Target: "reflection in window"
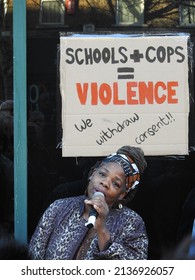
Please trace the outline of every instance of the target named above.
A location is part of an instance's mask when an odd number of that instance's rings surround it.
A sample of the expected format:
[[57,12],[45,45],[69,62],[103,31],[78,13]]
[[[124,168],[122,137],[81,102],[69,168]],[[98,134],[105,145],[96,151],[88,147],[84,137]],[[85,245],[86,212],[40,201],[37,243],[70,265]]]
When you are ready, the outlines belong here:
[[181,1],[183,3],[180,6],[180,24],[183,25],[194,25],[195,23],[195,1]]
[[116,3],[116,24],[119,25],[130,25],[128,24],[135,25],[142,25],[144,22],[144,0],[117,0]]
[[55,24],[60,25],[64,24],[64,16],[65,10],[64,5],[64,1],[60,0],[41,0],[40,19],[40,24],[47,24],[51,25]]

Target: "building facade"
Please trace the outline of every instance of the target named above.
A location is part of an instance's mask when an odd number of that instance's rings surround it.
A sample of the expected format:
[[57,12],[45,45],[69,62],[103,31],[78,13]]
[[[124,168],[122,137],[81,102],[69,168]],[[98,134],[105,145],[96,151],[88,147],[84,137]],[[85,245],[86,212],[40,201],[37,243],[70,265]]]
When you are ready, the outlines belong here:
[[[57,46],[59,39],[61,33],[74,32],[80,33],[109,32],[145,33],[184,32],[189,32],[194,40],[195,14],[194,1],[141,0],[94,0],[90,1],[84,0],[26,0],[27,16],[27,31],[28,81],[28,91],[30,95],[34,84],[46,88],[50,91],[56,90],[56,60]],[[1,7],[0,38],[2,46],[1,51],[1,92],[0,99],[12,98],[12,57],[13,1],[9,0],[5,1],[1,0]],[[47,62],[47,67],[44,66]]]

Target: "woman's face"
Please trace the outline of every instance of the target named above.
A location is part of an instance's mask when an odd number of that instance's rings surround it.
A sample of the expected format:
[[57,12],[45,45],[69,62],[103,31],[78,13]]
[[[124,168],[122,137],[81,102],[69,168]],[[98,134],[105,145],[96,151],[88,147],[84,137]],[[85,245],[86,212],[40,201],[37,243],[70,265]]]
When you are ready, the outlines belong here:
[[89,198],[92,198],[93,194],[98,191],[103,193],[105,197],[105,199],[109,207],[112,207],[113,204],[124,197],[126,193],[126,189],[125,182],[126,182],[125,175],[123,169],[118,163],[114,162],[110,162],[102,165],[95,170],[92,175],[87,189]]

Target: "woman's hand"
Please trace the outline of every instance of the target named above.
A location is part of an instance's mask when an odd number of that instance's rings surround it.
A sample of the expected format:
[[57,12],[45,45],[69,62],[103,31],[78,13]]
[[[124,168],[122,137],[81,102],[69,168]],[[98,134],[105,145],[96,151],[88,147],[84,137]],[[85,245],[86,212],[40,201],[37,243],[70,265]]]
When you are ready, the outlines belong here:
[[96,210],[98,214],[94,228],[96,230],[98,237],[98,242],[100,251],[101,251],[105,250],[108,245],[108,244],[110,241],[110,233],[107,228],[106,225],[106,218],[109,212],[109,209],[104,196],[95,196],[90,200],[85,199],[85,204],[87,205],[91,205]]

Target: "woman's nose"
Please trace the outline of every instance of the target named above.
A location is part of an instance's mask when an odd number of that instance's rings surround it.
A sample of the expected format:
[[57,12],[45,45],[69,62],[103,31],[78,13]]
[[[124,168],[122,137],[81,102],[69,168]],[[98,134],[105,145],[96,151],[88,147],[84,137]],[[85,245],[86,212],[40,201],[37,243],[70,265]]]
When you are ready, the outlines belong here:
[[110,184],[110,183],[108,178],[104,178],[101,182],[101,183],[105,188],[109,188]]

